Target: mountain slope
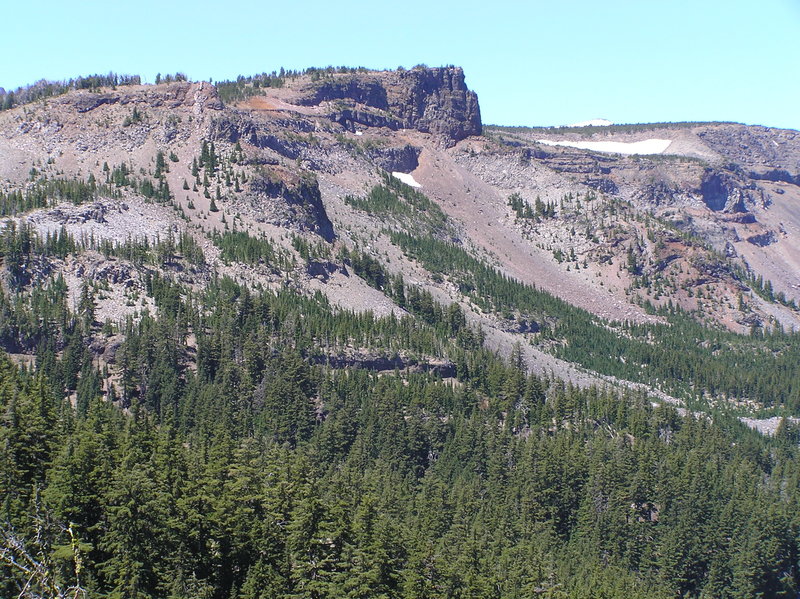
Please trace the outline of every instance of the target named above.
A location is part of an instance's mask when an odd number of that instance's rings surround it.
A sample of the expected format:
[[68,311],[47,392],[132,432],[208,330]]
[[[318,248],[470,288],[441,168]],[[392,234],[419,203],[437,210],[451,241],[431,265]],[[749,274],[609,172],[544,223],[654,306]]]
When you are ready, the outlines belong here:
[[[215,85],[168,79],[154,87],[112,77],[21,90],[0,114],[0,565],[0,595],[146,597],[614,597],[794,597],[798,590],[800,355],[798,300],[798,141],[795,133],[731,124],[667,124],[548,130],[483,127],[478,101],[457,67],[389,72],[337,69],[261,75]],[[625,143],[668,139],[668,155],[627,156],[549,145],[539,140]]]
[[[283,78],[244,79],[218,86],[185,82],[71,93],[5,111],[0,117],[6,197],[46,195],[58,181],[81,180],[92,187],[89,206],[51,208],[52,198],[39,201],[44,208],[16,220],[32,225],[41,235],[62,230],[99,251],[104,239],[118,244],[146,239],[159,245],[178,237],[203,249],[203,263],[184,267],[180,252],[163,263],[177,281],[197,291],[218,272],[247,283],[322,293],[343,308],[403,313],[396,301],[351,274],[341,256],[352,250],[363,252],[393,276],[403,276],[444,304],[459,303],[471,322],[480,323],[498,349],[522,340],[530,367],[583,381],[604,380],[576,373],[573,366],[543,356],[557,348],[537,332],[544,323],[557,324],[563,316],[479,302],[449,277],[434,273],[391,240],[390,231],[408,230],[452,241],[502,275],[562,299],[604,320],[657,325],[666,321],[654,309],[689,310],[698,321],[743,333],[779,326],[790,331],[800,323],[797,310],[796,201],[797,142],[794,132],[725,124],[689,124],[541,130],[489,128],[489,137],[481,137],[480,110],[459,69],[414,70],[388,73],[315,71]],[[154,309],[145,292],[147,271],[76,255],[29,274],[32,282],[63,272],[74,303],[86,278],[102,276],[108,289],[97,303],[100,322]],[[392,215],[410,196],[403,189],[383,214],[357,209],[352,201],[381,180],[375,169],[413,173],[436,212],[435,223],[414,206]],[[672,141],[669,157],[628,157],[540,144],[540,140],[568,139],[641,140],[656,135]],[[270,256],[244,263],[222,245],[234,240],[268,247]],[[637,373],[631,380],[674,394],[676,385]],[[597,374],[618,376],[629,369],[605,367]],[[9,199],[6,214],[23,211]],[[585,357],[581,365],[594,369],[598,361]],[[774,399],[761,398],[757,405],[775,405]]]

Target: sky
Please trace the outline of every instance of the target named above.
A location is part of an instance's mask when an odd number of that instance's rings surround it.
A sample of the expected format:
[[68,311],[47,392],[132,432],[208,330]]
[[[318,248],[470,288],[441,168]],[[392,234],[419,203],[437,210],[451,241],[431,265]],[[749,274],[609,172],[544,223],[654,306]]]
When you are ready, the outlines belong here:
[[467,85],[478,93],[484,123],[533,126],[562,125],[599,117],[622,123],[673,121],[732,121],[800,130],[800,0],[481,0],[408,0],[401,2],[229,0],[224,2],[145,0],[134,2],[39,0],[34,3],[4,2],[0,31],[0,87],[10,89],[42,79],[62,79],[106,71],[140,75],[152,83],[157,73],[185,72],[192,80],[220,80],[275,70],[342,65],[375,68],[456,65],[464,67]]

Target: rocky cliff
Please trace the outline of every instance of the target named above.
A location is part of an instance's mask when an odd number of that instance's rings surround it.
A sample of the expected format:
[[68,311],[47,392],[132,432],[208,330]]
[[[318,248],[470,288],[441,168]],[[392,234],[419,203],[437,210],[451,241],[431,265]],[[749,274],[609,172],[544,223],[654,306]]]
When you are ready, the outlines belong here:
[[356,124],[369,127],[387,127],[391,129],[413,129],[442,136],[449,146],[471,135],[479,135],[483,132],[477,94],[466,87],[463,69],[455,67],[421,68],[388,72],[372,72],[338,75],[332,79],[312,84],[297,101],[298,105],[317,106],[327,102],[337,104],[331,115],[333,120],[351,128]]
[[414,128],[421,131],[441,134],[453,140],[458,141],[472,135],[480,135],[482,130],[481,119],[477,95],[466,87],[463,70],[455,67],[433,69],[418,69],[390,73],[391,88],[390,101],[390,110],[399,116],[407,128]]

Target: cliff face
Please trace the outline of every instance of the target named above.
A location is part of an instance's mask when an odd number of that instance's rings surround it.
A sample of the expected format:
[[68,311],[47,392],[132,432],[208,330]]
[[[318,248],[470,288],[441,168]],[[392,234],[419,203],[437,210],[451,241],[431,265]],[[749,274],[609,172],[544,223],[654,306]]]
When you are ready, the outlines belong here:
[[441,134],[453,140],[458,141],[472,135],[480,135],[482,131],[481,118],[477,95],[466,87],[463,70],[456,67],[422,69],[392,73],[394,93],[390,99],[390,110],[399,116],[407,128],[412,128],[425,132]]
[[250,186],[253,196],[263,208],[272,203],[270,211],[273,216],[273,222],[289,227],[293,224],[301,230],[312,231],[330,243],[335,239],[334,228],[326,212],[316,178],[308,175],[300,176],[274,165],[270,170],[253,179]]
[[448,146],[471,135],[480,135],[482,131],[480,111],[477,95],[466,87],[463,70],[457,67],[428,68],[417,68],[408,71],[374,72],[351,74],[312,84],[296,102],[300,106],[318,106],[326,102],[336,103],[335,109],[331,114],[331,119],[351,129],[356,124],[369,127],[387,127],[393,130],[405,128],[442,136]]

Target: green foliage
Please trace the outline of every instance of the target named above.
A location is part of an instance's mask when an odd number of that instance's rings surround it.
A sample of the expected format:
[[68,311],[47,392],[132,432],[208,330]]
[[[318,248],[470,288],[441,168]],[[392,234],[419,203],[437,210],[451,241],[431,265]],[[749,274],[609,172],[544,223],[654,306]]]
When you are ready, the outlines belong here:
[[343,254],[344,259],[349,261],[356,274],[362,278],[371,286],[381,290],[385,290],[385,285],[389,279],[389,275],[379,261],[366,254],[355,251],[348,254]]
[[156,155],[156,163],[155,172],[154,176],[159,179],[163,176],[165,172],[169,172],[169,171],[163,151],[159,150]]
[[[148,199],[153,199],[163,202],[168,202],[173,196],[166,179],[165,173],[169,171],[163,152],[159,151],[156,156],[155,182],[147,177],[138,178],[133,175],[133,168],[124,163],[109,169],[103,169],[106,173],[106,182],[116,188],[130,188]],[[116,197],[121,197],[119,190],[112,190]]]
[[556,215],[556,207],[554,202],[549,202],[545,203],[537,196],[533,207],[517,193],[512,193],[508,199],[508,204],[514,212],[517,219],[532,220],[538,221],[544,218],[554,218]]
[[52,256],[62,258],[76,251],[77,246],[74,239],[63,227],[54,233],[48,233],[43,240],[30,225],[23,221],[18,225],[13,221],[7,221],[0,231],[0,258],[4,258],[4,265],[9,275],[9,285],[12,290],[18,291],[31,281],[32,273],[32,266],[42,258]]
[[387,216],[404,217],[404,223],[412,227],[424,226],[428,230],[436,231],[441,229],[445,224],[447,219],[441,209],[424,194],[387,173],[381,172],[382,184],[373,187],[365,197],[345,196],[345,203],[378,216]]
[[[412,315],[382,317],[333,309],[322,296],[305,297],[290,290],[254,292],[228,278],[215,278],[199,293],[154,270],[143,278],[158,311],[124,323],[112,395],[103,400],[103,377],[85,350],[88,334],[95,330],[93,291],[85,285],[74,314],[67,305],[65,281],[56,279],[10,298],[0,294],[0,340],[5,345],[37,353],[38,373],[32,376],[0,358],[0,473],[2,520],[26,544],[42,538],[53,557],[46,566],[59,588],[79,584],[91,595],[146,597],[382,596],[415,597],[564,595],[577,597],[794,596],[798,587],[798,436],[788,422],[771,441],[722,416],[695,419],[637,394],[578,388],[525,373],[519,347],[507,364],[485,349],[480,331],[470,327],[459,305],[440,306],[430,294],[389,273],[374,256],[347,250],[339,258]],[[572,350],[595,345],[594,361],[608,351],[609,335],[620,340],[628,365],[642,359],[633,350],[654,328],[597,324],[588,315],[534,289],[506,279],[449,242],[393,234],[394,241],[440,275],[460,280],[490,309],[519,309],[551,319],[550,334]],[[332,362],[355,349],[380,356],[435,356],[453,362],[457,383],[443,382],[434,371],[372,373]],[[103,247],[140,263],[167,264],[200,248],[191,236]],[[64,233],[43,242],[26,227],[4,232],[3,257],[72,251],[81,246]],[[283,254],[266,240],[228,231],[213,238],[227,260],[278,262]],[[670,344],[685,336],[722,365],[722,376],[733,376],[708,342],[726,345],[742,338],[712,333],[673,314],[673,325],[657,332]],[[1,594],[16,596],[27,579],[4,565]],[[788,353],[792,337],[750,340]],[[311,257],[317,251],[297,236],[296,250]],[[32,514],[32,504],[46,514],[44,527]],[[704,365],[702,351],[688,358]],[[74,391],[77,405],[64,401]]]
[[[626,597],[792,597],[798,589],[797,554],[798,448],[760,437],[731,422],[681,417],[671,407],[652,407],[644,397],[577,388],[522,373],[514,365],[491,365],[482,377],[501,381],[484,408],[482,396],[423,375],[374,375],[358,370],[339,372],[309,366],[294,349],[268,354],[260,375],[251,381],[233,358],[182,382],[168,411],[135,402],[127,415],[109,403],[93,399],[82,413],[66,408],[41,385],[0,358],[3,526],[13,523],[17,540],[48,539],[56,561],[45,562],[56,586],[79,585],[92,595],[124,596],[363,597],[529,596]],[[138,367],[152,367],[163,359],[160,327],[151,320],[152,333],[127,360],[155,353]],[[28,578],[5,564],[2,594],[17,594]],[[36,492],[47,519],[44,528],[28,517],[27,504]],[[240,294],[231,315],[259,312],[258,299]],[[160,394],[172,378],[149,373],[148,379]],[[215,336],[225,324],[213,318],[209,332]],[[230,313],[230,295],[218,304]]]
[[[612,598],[795,597],[800,587],[800,435],[797,424],[785,418],[774,438],[761,437],[724,413],[683,414],[638,392],[579,387],[525,371],[523,346],[515,346],[507,362],[485,348],[483,334],[457,303],[442,305],[427,291],[388,271],[378,255],[342,247],[337,259],[405,310],[382,317],[333,308],[322,294],[303,295],[286,285],[277,291],[252,288],[205,270],[210,280],[201,288],[180,282],[206,265],[202,250],[191,234],[118,243],[73,238],[65,229],[40,237],[28,224],[10,222],[0,232],[0,250],[7,286],[0,287],[0,346],[35,358],[35,372],[0,358],[0,596],[24,596],[23,587],[49,597],[70,587],[73,596],[210,598],[383,597],[603,597]],[[603,321],[552,296],[504,276],[456,242],[441,239],[448,223],[426,196],[387,177],[357,207],[411,219],[422,232],[390,231],[390,240],[442,281],[449,280],[480,309],[539,322],[541,347],[598,371],[693,396],[718,394],[756,398],[764,405],[800,411],[799,336],[780,332],[751,338],[706,328],[677,310],[661,310],[662,324],[639,325]],[[48,277],[38,265],[90,248],[132,263],[156,307],[116,324],[121,342],[108,374],[96,366],[96,286],[86,283],[72,303],[63,277]],[[211,234],[223,261],[265,265],[280,273],[296,267],[290,250],[240,231]],[[330,259],[330,246],[294,235],[291,246],[304,260]],[[145,186],[123,165],[105,170],[109,185]],[[38,579],[14,566],[28,551],[41,565]],[[198,170],[219,168],[207,143]],[[535,208],[510,197],[525,219]],[[156,157],[159,182],[168,164]],[[82,198],[80,185],[65,192]]]
[[147,199],[156,199],[163,202],[169,201],[172,197],[171,191],[165,178],[160,178],[154,183],[151,179],[145,178],[138,182],[138,192]]
[[215,230],[210,240],[221,250],[220,258],[226,263],[235,262],[240,262],[248,264],[264,264],[280,270],[290,270],[293,266],[291,258],[285,250],[279,249],[268,239],[253,237],[243,231],[226,231],[221,234]]
[[313,242],[309,242],[298,235],[293,235],[292,240],[292,246],[298,253],[302,259],[306,261],[315,260],[331,260],[331,252],[330,245],[323,241]]
[[65,201],[78,205],[96,200],[101,196],[116,198],[118,195],[115,190],[107,185],[98,184],[92,176],[88,180],[76,179],[41,179],[36,181],[31,185],[26,186],[25,190],[14,190],[7,193],[0,192],[0,216],[14,216],[38,209],[51,207]]
[[280,88],[284,86],[286,74],[283,68],[280,72],[264,73],[257,75],[247,77],[239,75],[236,80],[229,80],[214,82],[220,98],[224,103],[229,104],[241,101],[253,96],[263,94],[262,88]]
[[145,118],[145,114],[140,111],[135,105],[130,115],[126,116],[123,122],[123,127],[128,127],[132,125],[141,123]]
[[459,245],[430,237],[416,237],[404,232],[392,232],[389,237],[410,257],[419,260],[428,271],[445,276],[478,306],[487,311],[515,313],[542,324],[544,335],[554,342],[555,355],[602,373],[654,385],[674,394],[692,399],[704,394],[753,399],[765,408],[784,407],[794,414],[800,413],[800,335],[777,331],[765,340],[706,328],[681,311],[666,309],[661,314],[669,319],[667,324],[637,325],[625,323],[602,323],[588,313],[533,287],[509,278],[475,258]]
[[161,75],[161,73],[157,73],[155,79],[155,85],[187,81],[188,77],[184,73],[180,72],[176,72],[175,74],[171,74]]
[[[365,67],[334,66],[330,65],[326,67],[310,67],[301,72],[300,74],[311,76],[312,81],[326,80],[333,79],[336,75],[362,73],[369,72]],[[289,72],[290,75],[297,76],[297,72]]]
[[751,273],[741,268],[734,270],[738,279],[747,285],[760,297],[769,302],[779,303],[794,310],[799,310],[800,308],[793,299],[787,299],[783,292],[775,293],[772,282],[768,280],[765,281],[761,275],[755,276]]

